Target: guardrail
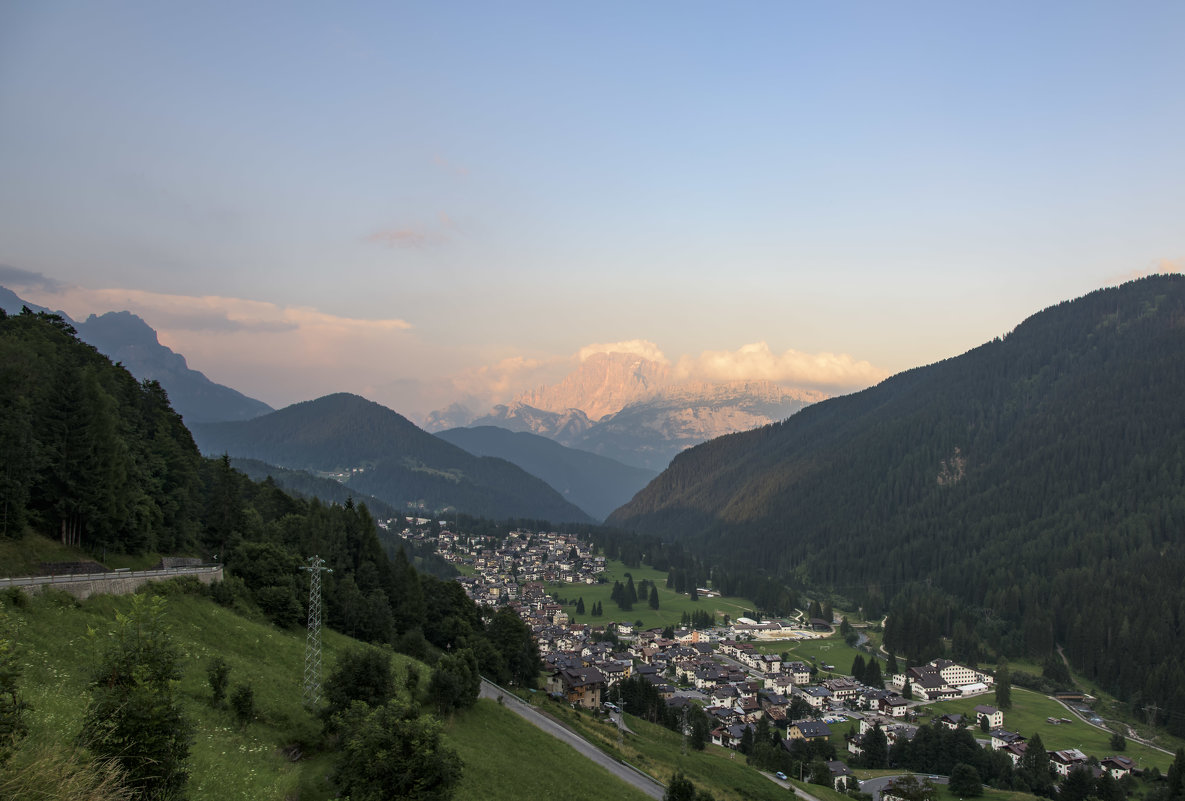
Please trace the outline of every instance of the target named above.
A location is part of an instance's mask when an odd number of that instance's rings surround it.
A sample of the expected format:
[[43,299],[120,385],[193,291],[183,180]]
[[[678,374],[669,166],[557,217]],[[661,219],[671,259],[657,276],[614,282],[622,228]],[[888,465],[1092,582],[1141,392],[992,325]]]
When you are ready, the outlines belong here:
[[206,565],[194,567],[182,567],[137,571],[126,569],[100,572],[39,576],[0,578],[0,588],[8,587],[68,583],[83,581],[100,581],[133,578],[156,578],[185,575],[197,575],[219,571],[223,565]]

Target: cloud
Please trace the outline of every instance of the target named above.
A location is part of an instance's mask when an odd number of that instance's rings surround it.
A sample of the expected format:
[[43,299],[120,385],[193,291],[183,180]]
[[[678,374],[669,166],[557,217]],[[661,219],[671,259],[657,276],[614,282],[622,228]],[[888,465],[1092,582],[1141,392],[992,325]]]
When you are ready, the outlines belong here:
[[397,228],[380,230],[368,236],[365,241],[384,245],[391,248],[402,247],[418,248],[426,246],[430,240],[426,231],[415,228]]
[[56,280],[35,272],[25,270],[0,263],[0,286],[36,289],[52,292],[62,288],[62,284]]
[[1185,259],[1160,259],[1153,268],[1141,270],[1134,270],[1129,273],[1113,276],[1109,283],[1123,283],[1158,274],[1185,274]]
[[95,289],[57,283],[55,291],[40,290],[23,292],[31,302],[62,309],[77,319],[114,310],[135,312],[157,331],[161,343],[184,355],[192,368],[203,371],[213,380],[278,406],[336,391],[360,392],[379,375],[412,374],[423,365],[414,364],[419,343],[409,339],[412,325],[403,319],[365,319],[336,316],[313,308],[222,296],[188,296],[118,288]]
[[622,353],[635,355],[664,364],[669,364],[668,360],[656,344],[645,340],[637,339],[612,343],[600,343],[587,345],[579,350],[577,357],[580,362],[587,360],[590,356],[600,353]]
[[494,364],[471,369],[455,377],[452,382],[457,394],[482,400],[481,405],[487,408],[498,403],[507,403],[523,391],[525,387],[537,386],[560,379],[571,367],[570,360],[562,358],[543,359],[519,356],[513,356],[501,360]]
[[468,168],[448,160],[439,155],[434,155],[432,158],[433,165],[446,172],[462,176],[467,176],[469,172]]
[[387,333],[411,328],[411,323],[397,319],[371,320],[341,317],[324,313],[309,307],[283,306],[269,302],[219,296],[195,296],[167,294],[128,289],[87,289],[79,287],[70,287],[57,294],[66,308],[85,306],[88,311],[103,310],[127,310],[137,313],[158,330],[221,333],[246,332],[280,334],[298,332],[306,334]]
[[765,380],[796,387],[835,390],[848,390],[870,386],[888,377],[889,372],[846,354],[822,353],[812,354],[791,350],[775,354],[764,341],[745,345],[734,351],[705,351],[698,356],[685,356],[679,359],[674,372],[680,380],[724,381],[741,380]]
[[421,248],[442,244],[448,241],[454,228],[453,220],[445,212],[439,212],[435,223],[415,222],[409,225],[394,226],[376,231],[367,236],[365,241],[391,248]]

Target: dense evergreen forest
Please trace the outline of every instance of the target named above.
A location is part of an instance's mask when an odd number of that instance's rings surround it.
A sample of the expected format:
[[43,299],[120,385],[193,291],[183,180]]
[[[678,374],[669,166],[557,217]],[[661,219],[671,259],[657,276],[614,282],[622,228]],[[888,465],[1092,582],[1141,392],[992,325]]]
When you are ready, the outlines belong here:
[[741,571],[761,566],[783,583],[837,593],[862,605],[868,617],[890,612],[886,644],[917,660],[948,649],[964,660],[997,655],[1022,656],[1041,661],[1060,645],[1076,670],[1181,735],[1185,730],[1185,425],[1185,276],[1151,276],[1061,304],[1034,315],[1008,334],[959,357],[897,375],[866,391],[813,405],[781,423],[715,440],[681,454],[659,478],[606,522],[664,543],[679,542],[701,563]]
[[319,554],[331,569],[322,582],[326,625],[368,642],[389,644],[420,659],[469,647],[485,675],[509,683],[534,684],[538,658],[527,627],[509,609],[485,619],[456,582],[419,573],[391,536],[384,545],[367,506],[349,500],[338,505],[289,495],[269,479],[257,483],[232,467],[228,458],[205,459],[157,382],[138,382],[125,370],[77,339],[73,328],[59,316],[27,311],[0,319],[0,536],[19,539],[28,529],[101,557],[104,552],[178,554],[219,560],[227,566],[227,578],[212,590],[215,600],[292,628],[307,621],[308,574],[299,569],[308,557]]

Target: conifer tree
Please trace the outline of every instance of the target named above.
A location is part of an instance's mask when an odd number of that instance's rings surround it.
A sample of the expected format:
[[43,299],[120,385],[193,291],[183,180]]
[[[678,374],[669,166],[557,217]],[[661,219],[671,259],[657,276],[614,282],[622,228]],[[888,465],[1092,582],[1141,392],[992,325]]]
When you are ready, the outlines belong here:
[[114,638],[93,675],[90,686],[91,701],[85,715],[79,741],[99,757],[117,760],[125,770],[128,784],[145,799],[167,799],[180,796],[189,777],[185,762],[188,757],[192,726],[182,713],[175,686],[181,676],[180,655],[167,633],[164,620],[164,598],[133,595],[131,609],[127,614],[119,613]]

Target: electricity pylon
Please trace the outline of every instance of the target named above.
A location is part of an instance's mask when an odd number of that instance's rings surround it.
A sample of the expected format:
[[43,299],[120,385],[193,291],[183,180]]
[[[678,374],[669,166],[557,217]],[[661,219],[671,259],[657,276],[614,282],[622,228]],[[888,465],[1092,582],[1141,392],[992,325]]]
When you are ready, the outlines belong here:
[[333,572],[325,566],[326,562],[318,556],[308,558],[308,565],[299,569],[310,572],[309,617],[306,644],[303,691],[304,705],[311,709],[318,703],[320,696],[321,648],[320,630],[321,626],[321,572]]

